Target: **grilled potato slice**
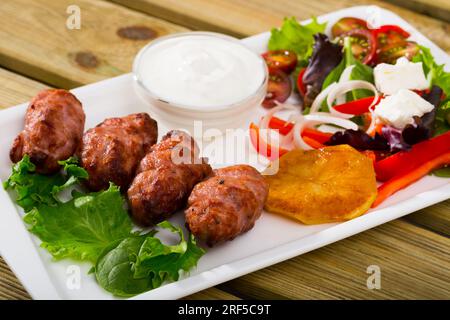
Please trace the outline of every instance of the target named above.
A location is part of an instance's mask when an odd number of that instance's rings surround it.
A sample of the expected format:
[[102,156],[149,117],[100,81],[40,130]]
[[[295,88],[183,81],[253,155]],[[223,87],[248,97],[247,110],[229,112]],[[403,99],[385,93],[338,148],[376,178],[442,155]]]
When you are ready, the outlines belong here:
[[284,215],[298,220],[305,224],[315,224],[335,222],[353,219],[365,213],[370,207],[377,195],[377,185],[372,160],[348,145],[338,145],[310,151],[294,150],[289,152],[280,158],[277,163],[272,163],[271,166],[279,165],[278,173],[265,176],[269,184],[269,194],[265,206],[267,211]]

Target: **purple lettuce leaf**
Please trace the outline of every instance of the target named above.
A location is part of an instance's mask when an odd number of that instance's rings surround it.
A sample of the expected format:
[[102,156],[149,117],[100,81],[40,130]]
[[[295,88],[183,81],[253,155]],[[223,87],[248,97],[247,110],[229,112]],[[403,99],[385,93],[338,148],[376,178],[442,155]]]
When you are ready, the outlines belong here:
[[341,61],[343,57],[342,48],[340,45],[331,42],[326,34],[318,33],[314,35],[315,42],[313,48],[313,52],[303,77],[303,82],[306,88],[306,93],[304,99],[304,106],[310,106],[316,97],[320,93],[324,81],[327,76]]
[[337,132],[331,136],[329,140],[324,144],[329,145],[337,145],[346,144],[351,146],[356,149],[363,151],[364,150],[369,150],[386,151],[390,149],[388,142],[385,138],[378,134],[376,134],[374,138],[370,136],[362,130],[353,130],[349,129],[342,132]]

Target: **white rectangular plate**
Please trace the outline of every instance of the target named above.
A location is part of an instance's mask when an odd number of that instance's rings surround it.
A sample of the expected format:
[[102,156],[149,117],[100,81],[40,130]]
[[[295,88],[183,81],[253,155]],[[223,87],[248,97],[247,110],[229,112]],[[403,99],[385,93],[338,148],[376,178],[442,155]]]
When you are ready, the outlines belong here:
[[[416,183],[392,196],[379,208],[351,221],[340,223],[306,226],[273,214],[265,212],[252,230],[232,241],[207,250],[207,254],[201,259],[197,268],[178,282],[168,284],[135,297],[135,299],[173,299],[182,297],[279,262],[318,248],[374,227],[436,203],[450,198],[450,187],[448,179],[427,176]],[[90,266],[68,261],[54,262],[46,251],[39,247],[39,240],[28,232],[21,219],[22,210],[13,203],[9,194],[0,188],[0,252],[33,298],[38,299],[109,299],[114,298],[97,285],[93,276],[86,274]],[[73,93],[82,101],[87,118],[86,128],[93,127],[108,117],[121,116],[136,112],[146,112],[149,108],[135,95],[131,73],[118,77],[75,89]],[[338,19],[345,16],[353,16],[367,19],[370,14],[380,18],[382,24],[397,24],[411,33],[414,40],[430,48],[437,61],[449,66],[450,58],[439,48],[405,21],[390,11],[372,7],[354,7],[318,17],[321,22],[327,21],[329,27]],[[14,138],[23,127],[24,116],[27,104],[23,104],[0,112],[0,125],[2,132],[0,139],[0,179],[6,179],[11,172],[11,163],[8,156],[10,147]],[[252,49],[261,53],[266,50],[269,32],[241,40]],[[67,268],[72,265],[81,266],[81,284],[79,289],[72,289],[68,284],[75,269]],[[184,225],[182,213],[171,220],[180,225]],[[160,127],[160,135],[165,133],[169,128]],[[253,115],[255,121],[263,111],[261,107],[260,114]]]

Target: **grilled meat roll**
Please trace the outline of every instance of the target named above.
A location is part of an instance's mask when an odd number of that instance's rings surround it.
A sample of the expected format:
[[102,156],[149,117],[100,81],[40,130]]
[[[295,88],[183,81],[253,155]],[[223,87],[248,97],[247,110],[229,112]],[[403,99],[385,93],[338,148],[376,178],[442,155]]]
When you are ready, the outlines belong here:
[[145,113],[138,113],[129,115],[124,117],[107,119],[95,127],[88,130],[83,137],[83,142],[78,153],[80,160],[81,166],[86,169],[89,174],[89,178],[86,184],[90,190],[96,191],[108,188],[110,181],[121,187],[121,191],[126,191],[134,176],[139,163],[145,155],[156,142],[158,133],[157,122]]
[[191,232],[199,239],[205,242],[210,246],[220,242],[234,239],[237,236],[251,229],[254,225],[256,220],[260,217],[264,204],[268,194],[268,184],[259,172],[251,166],[245,165],[236,165],[215,170],[211,176],[206,180],[196,185],[188,199],[188,209],[185,209],[186,225]]
[[24,155],[28,155],[31,161],[36,167],[36,172],[46,174],[54,173],[61,169],[58,160],[64,160],[73,155],[82,139],[85,121],[85,115],[80,102],[73,94],[65,90],[59,89],[52,89],[42,91],[35,96],[31,101],[26,112],[25,119],[25,128],[14,140],[10,153],[10,160],[15,163],[21,160]]
[[166,134],[159,143],[153,146],[150,151],[142,160],[138,169],[137,174],[128,190],[128,200],[132,212],[132,216],[137,223],[143,226],[148,226],[153,225],[167,218],[177,211],[185,207],[186,201],[195,184],[199,182],[211,173],[211,168],[207,163],[207,159],[198,157],[198,149],[193,139],[186,133],[174,130]]

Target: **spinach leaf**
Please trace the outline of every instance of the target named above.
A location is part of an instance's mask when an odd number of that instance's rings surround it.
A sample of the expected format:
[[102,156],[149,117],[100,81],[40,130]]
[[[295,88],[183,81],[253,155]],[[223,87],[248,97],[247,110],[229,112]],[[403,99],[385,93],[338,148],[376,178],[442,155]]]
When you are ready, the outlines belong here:
[[140,249],[147,236],[152,237],[152,233],[145,235],[125,238],[124,240],[114,242],[109,246],[104,249],[97,262],[94,270],[97,281],[101,287],[117,296],[126,297],[132,296],[152,289],[152,279],[148,277],[135,278],[133,268],[137,258]]
[[132,229],[131,221],[124,207],[125,202],[117,186],[111,184],[108,190],[95,193],[85,194],[73,191],[73,199],[65,203],[54,205],[41,204],[34,208],[25,215],[24,220],[30,226],[29,231],[39,237],[42,241],[41,247],[47,249],[55,259],[70,258],[77,260],[86,260],[95,263],[102,250],[112,242],[129,236]]
[[95,268],[96,279],[103,288],[117,296],[131,296],[158,287],[166,281],[178,281],[180,270],[187,271],[196,266],[197,262],[205,251],[196,245],[194,237],[191,235],[186,242],[182,230],[173,226],[169,222],[165,221],[157,226],[166,229],[179,236],[180,240],[176,245],[167,245],[162,243],[160,239],[154,237],[156,232],[152,232],[139,236],[135,236],[127,238],[106,249],[99,258]]

